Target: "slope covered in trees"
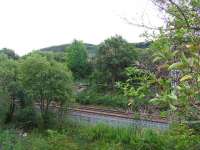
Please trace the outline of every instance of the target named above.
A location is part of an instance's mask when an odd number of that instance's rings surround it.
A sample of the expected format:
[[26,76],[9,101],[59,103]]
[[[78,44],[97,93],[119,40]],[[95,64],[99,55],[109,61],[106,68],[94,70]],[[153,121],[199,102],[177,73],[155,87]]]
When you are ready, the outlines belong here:
[[[163,16],[167,22],[166,26],[158,29],[158,34],[149,35],[153,40],[149,43],[130,44],[120,36],[109,37],[97,46],[93,45],[85,44],[80,41],[75,41],[68,45],[53,47],[30,53],[22,57],[16,58],[14,53],[9,50],[0,51],[0,148],[11,149],[45,149],[50,150],[54,149],[63,150],[67,148],[72,149],[92,149],[147,150],[198,150],[200,146],[200,127],[199,123],[200,115],[200,39],[199,35],[200,29],[199,22],[200,14],[200,0],[151,0],[164,12]],[[70,121],[65,114],[67,109],[61,109],[62,107],[66,108],[73,103],[102,105],[112,107],[118,107],[125,109],[139,119],[141,114],[148,114],[146,119],[151,119],[151,114],[168,119],[170,124],[170,128],[164,131],[143,129],[141,128],[115,128],[102,125],[92,126]],[[77,91],[73,81],[83,83],[87,83],[87,88],[81,91]],[[93,59],[89,59],[87,54],[90,50],[94,52]],[[56,105],[58,109],[49,109],[52,104]],[[90,72],[86,70],[88,63],[91,68]],[[28,132],[28,137],[24,132],[24,131]]]
[[[64,45],[53,46],[45,48],[40,49],[40,51],[44,51],[48,52],[52,51],[53,52],[63,52],[72,45],[70,44],[62,44]],[[91,44],[87,43],[84,43],[84,45],[86,48],[87,52],[90,57],[93,57],[97,52],[98,45]]]
[[[56,52],[64,52],[66,48],[70,47],[71,44],[64,44],[62,45],[52,46],[45,48],[40,49],[40,51],[44,51],[49,52],[49,51]],[[84,43],[85,46],[89,55],[89,57],[94,57],[97,53],[98,49],[98,45],[86,43]],[[150,46],[150,42],[142,42],[138,43],[130,43],[133,45],[137,47],[138,48],[148,48]]]

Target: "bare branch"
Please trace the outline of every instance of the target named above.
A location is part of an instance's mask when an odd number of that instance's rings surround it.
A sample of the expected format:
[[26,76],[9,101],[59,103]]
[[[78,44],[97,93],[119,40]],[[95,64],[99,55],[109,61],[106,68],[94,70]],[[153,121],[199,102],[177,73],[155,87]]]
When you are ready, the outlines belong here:
[[169,0],[170,3],[175,6],[180,13],[183,17],[185,21],[188,28],[190,28],[190,25],[188,19],[183,11],[176,3],[171,0]]
[[130,25],[137,26],[138,27],[145,28],[151,30],[160,30],[160,27],[154,27],[148,26],[142,23],[143,24],[139,24],[131,22],[131,21],[124,17],[120,17]]

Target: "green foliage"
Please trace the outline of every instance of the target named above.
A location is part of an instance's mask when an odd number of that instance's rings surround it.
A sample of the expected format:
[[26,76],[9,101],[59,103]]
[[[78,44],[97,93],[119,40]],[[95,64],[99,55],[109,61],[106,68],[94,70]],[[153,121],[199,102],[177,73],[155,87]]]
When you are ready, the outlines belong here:
[[[167,70],[167,74],[171,71],[179,71],[181,74],[177,77],[172,77],[167,79],[167,75],[159,77],[158,77],[157,81],[161,88],[157,92],[154,99],[152,101],[154,102],[167,104],[178,118],[185,120],[199,119],[200,109],[198,106],[199,102],[199,94],[200,88],[199,86],[200,82],[199,78],[200,70],[200,54],[199,47],[200,43],[199,32],[199,9],[198,7],[199,1],[180,0],[178,1],[156,1],[159,6],[166,9],[167,16],[168,20],[166,28],[161,30],[160,34],[157,36],[153,45],[153,49],[155,49],[155,61],[158,61],[158,63],[166,66]],[[170,85],[165,83],[170,83],[170,81],[175,81],[179,85],[174,88],[170,88]],[[163,82],[164,79],[167,82]]]
[[20,83],[18,79],[18,67],[17,62],[12,59],[10,59],[5,55],[0,55],[0,88],[4,94],[5,93],[7,96],[7,102],[9,105],[9,109],[7,112],[6,123],[12,121],[14,111],[15,107],[15,101],[18,95],[18,93],[21,89],[21,87]]
[[48,135],[47,140],[50,146],[50,149],[48,150],[56,150],[54,149],[63,150],[77,150],[79,149],[77,144],[72,141],[65,135],[52,130],[49,130],[47,131]]
[[[71,46],[72,42],[71,44],[66,44],[55,46],[44,48],[39,50],[42,52],[46,52],[44,53],[48,52],[61,53],[62,53],[66,51],[66,49],[67,49]],[[83,43],[86,48],[88,55],[89,58],[91,58],[95,56],[98,50],[98,45],[91,44],[87,43]]]
[[70,102],[72,97],[72,77],[71,73],[66,66],[53,60],[49,61],[48,62],[47,58],[38,54],[34,54],[29,56],[25,59],[20,62],[20,66],[21,76],[22,83],[25,90],[28,94],[29,95],[29,99],[34,101],[35,102],[40,102],[40,106],[41,114],[44,120],[47,120],[44,118],[48,118],[49,106],[52,101],[56,102],[62,106],[65,104]]
[[67,137],[63,134],[61,134],[55,131],[50,131],[50,129],[45,137],[44,135],[37,133],[39,132],[28,133],[28,136],[24,137],[14,132],[8,131],[0,131],[0,138],[1,148],[4,150],[8,150],[12,149],[19,150],[28,150],[26,149],[33,150],[74,150],[78,150],[78,148],[77,144],[72,141]]
[[[48,61],[46,58],[39,55],[34,55],[29,57],[21,62],[21,68],[23,83],[24,87],[33,98],[39,100],[41,96],[44,96],[44,99],[51,101],[53,100],[56,101],[63,103],[70,98],[71,98],[72,91],[71,87],[72,83],[72,77],[70,71],[68,71],[67,67],[61,64],[54,61]],[[42,92],[41,94],[39,93]]]
[[152,63],[154,58],[153,55],[153,50],[151,48],[147,48],[145,49],[136,49],[137,55],[138,55],[137,58],[136,65],[141,68],[144,69],[148,70],[152,72],[154,72],[156,68],[156,67],[155,63]]
[[4,92],[3,93],[2,89],[0,89],[0,126],[1,126],[5,123],[8,111],[9,111],[9,99],[8,95]]
[[105,150],[109,149],[114,150],[186,150],[197,150],[200,145],[200,136],[194,134],[193,130],[189,129],[185,126],[181,125],[180,126],[176,126],[169,130],[161,132],[156,131],[147,129],[142,130],[133,128],[118,128],[110,127],[103,125],[97,125],[93,126],[77,126],[72,128],[72,126],[68,126],[64,131],[60,132],[53,130],[47,130],[43,135],[37,132],[28,133],[26,137],[18,134],[12,130],[8,131],[9,130],[0,131],[0,142],[1,148],[7,150],[11,149],[20,150],[28,150],[26,149],[35,150],[52,150],[56,149],[61,150],[95,150],[93,149]]
[[[181,150],[185,149],[194,150],[198,149],[200,142],[199,144],[200,138],[198,135],[195,135],[195,132],[191,129],[184,125],[178,125],[167,133],[167,138],[169,139],[165,139],[165,142],[169,149]],[[165,137],[166,136],[163,136],[163,140]]]
[[115,147],[117,145],[122,148],[120,149],[141,150],[152,150],[150,149],[157,150],[185,150],[185,148],[189,149],[190,150],[195,150],[199,145],[200,144],[199,139],[200,139],[199,135],[195,135],[192,130],[189,129],[185,126],[177,126],[173,128],[168,131],[158,132],[151,130],[146,129],[142,130],[131,128],[118,128],[108,127],[104,125],[98,125],[96,126],[88,127],[80,129],[80,132],[82,139],[86,140],[87,143],[97,143],[98,148],[102,147],[102,148],[107,146],[108,142],[111,148]]
[[151,49],[155,50],[154,51],[153,57],[154,55],[154,60],[152,61],[157,62],[164,62],[168,61],[168,60],[173,58],[175,54],[175,51],[174,54],[171,50],[171,44],[169,39],[168,39],[163,31],[160,31],[160,34],[158,38],[157,36],[155,40],[151,45]]
[[0,55],[2,55],[2,54],[7,56],[8,58],[16,60],[20,58],[19,57],[13,50],[5,48],[4,48],[0,50]]
[[109,106],[112,107],[125,108],[123,109],[127,108],[128,104],[128,100],[123,94],[115,93],[109,93],[105,94],[98,92],[94,90],[87,90],[82,92],[77,95],[76,100],[78,103],[86,105],[90,104],[95,105]]
[[124,144],[130,144],[131,136],[133,136],[134,137],[136,132],[134,128],[133,129],[129,128],[114,128],[106,126],[106,125],[101,124],[99,125],[93,126],[89,128],[82,128],[86,131],[82,131],[81,129],[81,134],[86,137],[87,140],[90,141],[94,142],[100,140],[104,141],[105,142],[114,142],[118,143],[122,142]]
[[106,86],[111,85],[111,88],[114,88],[115,82],[123,79],[125,77],[124,76],[123,72],[125,68],[133,64],[134,61],[137,56],[136,52],[134,51],[134,47],[128,43],[120,36],[115,36],[105,40],[104,42],[100,44],[98,52],[96,58],[96,69],[95,78],[98,83],[106,85]]
[[10,94],[10,96],[13,95],[17,95],[15,94],[17,90],[17,67],[18,67],[16,62],[14,60],[10,59],[5,55],[0,55],[0,84],[3,90],[7,90]]
[[127,68],[126,69],[126,73],[128,80],[127,78],[126,82],[118,82],[117,85],[123,92],[126,97],[129,97],[129,100],[128,105],[132,107],[134,110],[144,105],[147,105],[151,96],[152,96],[153,89],[152,88],[155,81],[154,80],[154,75],[146,70],[137,68],[135,67],[129,67]]
[[39,120],[39,116],[35,109],[34,110],[33,106],[27,106],[24,108],[19,109],[16,113],[16,119],[17,123],[16,123],[18,127],[22,128],[26,130],[28,130],[32,129],[36,127],[38,127]]
[[[48,52],[59,53],[59,55],[62,54],[65,50],[66,52],[66,48],[68,48],[72,45],[70,44],[65,44],[61,45],[53,46],[41,49],[39,50],[42,52],[46,52],[44,53]],[[96,45],[87,43],[83,43],[86,48],[88,55],[89,58],[91,58],[95,57],[98,51],[98,46],[100,45]],[[136,47],[141,49],[145,49],[149,47],[151,43],[152,42],[140,42],[138,43],[129,43],[132,45]]]
[[86,48],[82,42],[80,41],[74,40],[70,47],[66,49],[67,55],[67,62],[69,67],[72,71],[74,76],[79,79],[82,78],[86,77],[88,73],[89,69],[89,66],[87,60],[88,58]]
[[67,57],[65,52],[59,52],[55,53],[50,51],[51,52],[37,51],[32,53],[36,53],[41,55],[47,57],[47,59],[52,61],[53,60],[54,60],[61,63],[67,63]]

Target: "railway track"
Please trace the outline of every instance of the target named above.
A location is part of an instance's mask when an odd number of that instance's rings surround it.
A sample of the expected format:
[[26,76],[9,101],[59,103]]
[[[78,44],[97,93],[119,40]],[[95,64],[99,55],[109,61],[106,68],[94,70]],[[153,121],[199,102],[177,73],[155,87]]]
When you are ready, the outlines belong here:
[[[168,122],[167,118],[161,118],[160,116],[147,114],[142,113],[140,114],[139,115],[132,112],[126,112],[121,110],[111,109],[107,109],[94,106],[89,106],[79,105],[81,106],[76,106],[68,108],[63,108],[64,110],[68,110],[70,112],[77,112],[86,114],[95,115],[107,116],[111,117],[127,119],[142,120],[150,121],[153,122],[164,123],[168,124],[169,120]],[[51,108],[56,109],[60,108],[60,106],[54,105],[50,105]],[[38,106],[39,104],[37,103],[36,105]]]
[[138,114],[134,114],[133,112],[127,112],[118,110],[110,109],[105,109],[92,106],[77,106],[69,109],[70,111],[74,111],[82,113],[94,114],[106,116],[122,118],[129,119],[141,120],[145,120],[154,122],[163,123],[168,123],[168,122],[167,118],[161,118],[160,116],[145,114],[139,114],[139,118],[137,117],[133,117],[137,115],[138,117]]

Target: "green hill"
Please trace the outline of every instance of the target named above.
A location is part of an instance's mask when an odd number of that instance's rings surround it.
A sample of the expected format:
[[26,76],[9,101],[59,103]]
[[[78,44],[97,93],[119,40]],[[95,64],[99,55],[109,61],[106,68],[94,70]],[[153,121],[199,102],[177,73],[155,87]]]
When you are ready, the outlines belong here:
[[[51,51],[52,52],[64,52],[65,49],[71,45],[69,44],[63,44],[61,45],[53,46],[45,48],[40,49],[40,51],[47,52]],[[91,57],[95,56],[98,50],[98,45],[91,44],[87,43],[84,43],[85,46],[88,52],[89,57]],[[151,42],[142,42],[138,43],[130,43],[133,44],[135,47],[144,49],[149,47],[150,43]]]
[[[67,49],[70,45],[71,44],[65,44],[61,45],[53,46],[49,47],[40,49],[40,51],[46,52],[44,51],[48,52],[50,51],[53,52],[64,52],[66,48]],[[91,57],[95,56],[96,52],[97,54],[98,45],[91,44],[87,43],[84,43],[85,46],[88,52],[88,55]]]

